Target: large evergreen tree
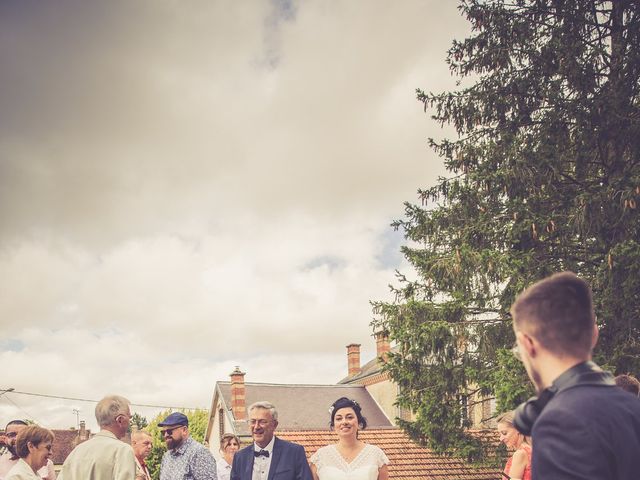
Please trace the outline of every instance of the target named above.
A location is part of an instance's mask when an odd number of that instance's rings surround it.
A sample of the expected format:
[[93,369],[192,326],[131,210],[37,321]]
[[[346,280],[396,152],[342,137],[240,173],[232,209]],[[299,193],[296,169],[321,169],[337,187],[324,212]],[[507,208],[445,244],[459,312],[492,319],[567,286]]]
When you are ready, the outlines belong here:
[[640,372],[640,223],[639,219],[640,187],[640,2],[629,0],[462,0],[460,8],[473,27],[469,38],[454,42],[447,56],[451,71],[462,80],[458,91],[434,94],[418,90],[418,99],[437,122],[454,126],[457,138],[430,142],[451,174],[429,188],[419,191],[420,205],[406,203],[404,218],[393,223],[408,239],[402,251],[417,273],[416,280],[399,273],[394,302],[374,302],[374,328],[387,330],[399,351],[389,359],[387,369],[400,387],[399,405],[413,409],[417,420],[402,423],[410,434],[439,451],[454,451],[474,459],[482,455],[482,445],[465,431],[464,406],[474,390],[497,397],[499,411],[513,407],[531,392],[523,368],[507,353],[514,341],[508,309],[517,293],[534,281],[559,270],[572,270],[590,282],[594,291],[600,336],[595,358],[616,372]]

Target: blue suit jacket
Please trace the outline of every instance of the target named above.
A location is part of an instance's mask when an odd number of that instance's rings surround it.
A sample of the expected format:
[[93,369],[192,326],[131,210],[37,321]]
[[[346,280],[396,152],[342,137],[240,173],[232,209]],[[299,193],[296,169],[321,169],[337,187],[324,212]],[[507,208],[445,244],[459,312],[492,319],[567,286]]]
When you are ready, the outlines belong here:
[[[267,480],[313,480],[304,449],[301,445],[282,440],[275,437],[271,461]],[[235,453],[232,464],[231,480],[252,480],[254,456],[254,443]]]
[[557,393],[545,407],[534,425],[532,433],[532,480],[638,480],[640,476],[640,398],[615,386],[577,385]]

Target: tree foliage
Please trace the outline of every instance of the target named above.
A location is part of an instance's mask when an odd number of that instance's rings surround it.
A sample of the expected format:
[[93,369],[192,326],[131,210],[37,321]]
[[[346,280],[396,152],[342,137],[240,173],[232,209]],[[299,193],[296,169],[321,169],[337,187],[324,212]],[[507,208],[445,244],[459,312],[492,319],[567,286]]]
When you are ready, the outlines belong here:
[[130,428],[134,428],[137,430],[143,430],[148,424],[148,422],[146,418],[136,412],[132,416],[130,422]]
[[629,0],[461,0],[460,9],[473,27],[469,38],[453,42],[446,61],[459,80],[459,90],[436,94],[418,90],[417,97],[435,121],[455,127],[456,138],[429,142],[443,160],[450,176],[419,192],[420,204],[405,203],[405,217],[392,225],[404,232],[407,243],[401,250],[418,275],[415,280],[398,272],[394,302],[374,302],[374,330],[386,330],[399,347],[386,367],[401,389],[398,404],[412,409],[417,419],[402,424],[412,436],[439,451],[455,452],[476,460],[483,455],[482,443],[465,432],[463,405],[473,391],[496,396],[499,410],[511,409],[531,392],[524,370],[506,352],[514,340],[508,310],[516,294],[533,282],[557,271],[572,270],[590,282],[594,291],[600,335],[595,358],[617,372],[639,372],[640,264],[640,127],[639,91],[640,60],[640,3]]
[[[153,446],[150,455],[146,460],[152,479],[159,480],[161,461],[164,454],[167,450],[164,440],[161,436],[158,424],[170,414],[173,410],[166,410],[154,417],[145,429],[152,435]],[[209,410],[201,409],[182,411],[188,418],[190,436],[198,442],[204,443],[206,430],[209,418]]]

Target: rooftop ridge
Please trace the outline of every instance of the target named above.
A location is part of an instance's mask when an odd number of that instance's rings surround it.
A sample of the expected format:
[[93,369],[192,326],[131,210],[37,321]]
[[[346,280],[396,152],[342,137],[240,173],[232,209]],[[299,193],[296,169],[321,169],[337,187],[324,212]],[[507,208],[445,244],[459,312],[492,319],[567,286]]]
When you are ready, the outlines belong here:
[[[266,386],[289,387],[309,387],[324,388],[328,387],[335,388],[359,388],[364,386],[357,384],[303,384],[305,383],[293,384],[275,383],[267,382],[244,382],[244,385],[257,386]],[[216,384],[227,385],[231,385],[231,381],[217,381]]]

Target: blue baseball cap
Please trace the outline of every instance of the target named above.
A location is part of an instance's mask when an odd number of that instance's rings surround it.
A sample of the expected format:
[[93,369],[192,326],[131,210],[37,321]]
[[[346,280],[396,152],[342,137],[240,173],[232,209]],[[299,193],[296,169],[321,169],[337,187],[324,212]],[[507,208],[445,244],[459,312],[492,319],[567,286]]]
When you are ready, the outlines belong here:
[[182,413],[178,412],[173,412],[165,418],[162,422],[158,424],[159,427],[174,426],[188,426],[188,420],[187,416]]

